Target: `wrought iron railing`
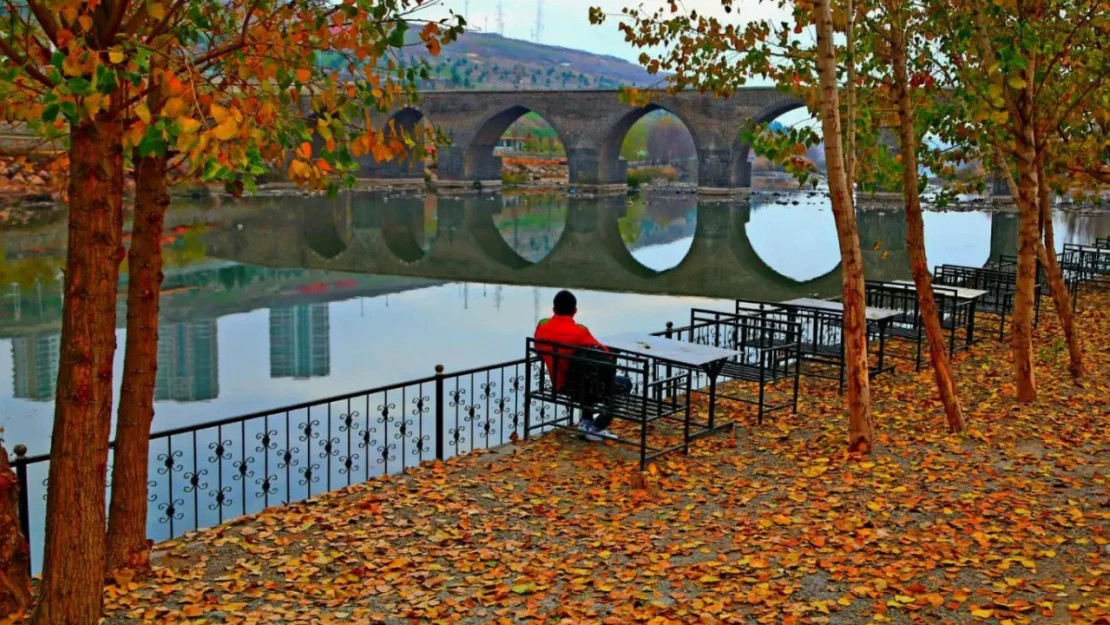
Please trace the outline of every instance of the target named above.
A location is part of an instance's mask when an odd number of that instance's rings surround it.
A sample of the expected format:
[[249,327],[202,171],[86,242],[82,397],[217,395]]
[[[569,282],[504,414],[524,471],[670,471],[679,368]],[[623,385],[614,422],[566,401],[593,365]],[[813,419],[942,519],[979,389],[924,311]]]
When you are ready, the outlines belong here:
[[[430,377],[151,434],[150,444],[148,537],[158,541],[168,539],[189,531],[223,523],[227,519],[257,512],[269,506],[302,500],[384,474],[396,473],[427,460],[440,459],[509,442],[514,433],[523,437],[525,358],[447,374],[440,365]],[[12,464],[20,485],[20,524],[32,547],[33,568],[39,566],[45,527],[45,495],[50,455],[27,456],[26,446],[16,445]],[[109,473],[106,495],[111,491],[111,477]],[[32,493],[31,484],[44,486]]]

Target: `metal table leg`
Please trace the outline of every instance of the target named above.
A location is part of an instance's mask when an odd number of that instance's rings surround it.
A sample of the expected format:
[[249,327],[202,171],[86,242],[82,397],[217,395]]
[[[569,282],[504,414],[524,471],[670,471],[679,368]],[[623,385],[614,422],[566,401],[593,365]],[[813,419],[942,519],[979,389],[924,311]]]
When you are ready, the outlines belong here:
[[884,370],[885,340],[887,321],[879,321],[879,343],[878,366],[877,374],[881,374]]
[[977,299],[972,299],[969,308],[969,313],[970,317],[967,329],[967,335],[966,346],[969,350],[973,342],[975,323],[977,303]]
[[708,423],[708,429],[713,430],[715,422],[716,380],[726,361],[722,360],[717,362],[709,363],[703,367],[710,381]]

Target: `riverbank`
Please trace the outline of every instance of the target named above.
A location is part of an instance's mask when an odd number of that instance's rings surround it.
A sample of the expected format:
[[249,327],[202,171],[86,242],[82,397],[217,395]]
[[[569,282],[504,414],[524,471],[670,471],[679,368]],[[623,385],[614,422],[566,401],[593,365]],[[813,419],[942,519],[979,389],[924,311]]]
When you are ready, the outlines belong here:
[[903,372],[875,379],[872,392],[880,446],[866,460],[845,455],[843,401],[831,384],[805,385],[799,412],[757,427],[748,415],[734,437],[700,440],[689,457],[667,456],[639,480],[632,459],[621,449],[556,434],[374,480],[306,502],[277,508],[156,546],[156,576],[146,583],[126,579],[106,590],[106,623],[174,622],[457,623],[655,622],[660,623],[1035,623],[1042,622],[1107,623],[1110,610],[1107,477],[1110,473],[1110,413],[1102,400],[1110,393],[1110,294],[1085,291],[1079,300],[1091,374],[1079,387],[1066,376],[1067,357],[1053,315],[1043,315],[1035,352],[1041,401],[1032,406],[1014,403],[1007,345],[988,340],[956,358],[956,379],[970,425],[966,435],[946,435],[930,372]]

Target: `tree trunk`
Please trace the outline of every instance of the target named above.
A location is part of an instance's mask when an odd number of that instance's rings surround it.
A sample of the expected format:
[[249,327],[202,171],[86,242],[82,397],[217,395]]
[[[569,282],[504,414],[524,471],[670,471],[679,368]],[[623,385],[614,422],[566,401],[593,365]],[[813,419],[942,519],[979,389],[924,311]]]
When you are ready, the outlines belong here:
[[907,225],[907,248],[911,264],[911,269],[918,296],[921,318],[925,328],[931,361],[940,397],[945,410],[949,432],[961,432],[964,428],[964,419],[951,372],[946,342],[939,318],[925,251],[923,216],[918,188],[919,184],[916,154],[918,143],[915,131],[914,109],[910,98],[905,45],[905,34],[899,24],[892,26],[892,57],[895,88],[898,98],[898,110],[901,146],[903,187]]
[[18,619],[31,605],[31,585],[29,573],[29,545],[27,539],[23,536],[19,520],[19,486],[17,477],[10,467],[7,452],[0,443],[0,615],[14,615]]
[[852,194],[848,185],[841,139],[836,59],[833,47],[833,22],[828,0],[820,0],[813,5],[817,32],[818,54],[817,58],[821,93],[821,119],[824,138],[828,181],[841,256],[843,319],[843,340],[845,344],[849,421],[849,450],[870,453],[875,445],[870,403],[868,359],[865,306],[865,292],[862,260]]
[[1043,246],[1038,245],[1038,256],[1049,283],[1050,289],[1069,351],[1069,372],[1075,380],[1081,379],[1085,374],[1084,356],[1081,342],[1075,326],[1071,298],[1064,280],[1055,249],[1050,192],[1044,168],[1042,156],[1038,164],[1038,182],[1040,222],[1042,226]]
[[105,498],[107,457],[112,412],[117,293],[122,247],[122,124],[113,113],[104,113],[72,126],[70,134],[69,217],[60,359],[48,481],[43,575],[34,625],[96,625],[101,614],[105,543]]
[[116,430],[113,478],[109,517],[106,573],[125,568],[142,573],[149,571],[149,544],[146,536],[150,426],[154,415],[153,405],[157,366],[160,285],[163,281],[161,240],[165,215],[170,201],[167,190],[165,157],[159,156],[139,157],[136,153],[135,164],[136,193],[134,221],[128,258],[127,326],[123,375]]
[[1012,322],[1012,349],[1018,401],[1035,402],[1037,393],[1033,364],[1032,338],[1037,266],[1036,252],[1039,234],[1037,177],[1035,167],[1035,153],[1031,141],[1019,141],[1019,153],[1017,157],[1018,176],[1019,238],[1016,289]]

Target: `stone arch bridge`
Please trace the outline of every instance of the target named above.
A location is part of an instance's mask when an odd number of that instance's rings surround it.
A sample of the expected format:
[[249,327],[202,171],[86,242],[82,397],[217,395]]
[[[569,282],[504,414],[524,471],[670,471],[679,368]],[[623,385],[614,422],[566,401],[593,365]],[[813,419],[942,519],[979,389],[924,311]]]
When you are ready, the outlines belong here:
[[[710,297],[779,300],[806,295],[832,295],[840,292],[840,267],[803,282],[780,274],[762,259],[752,245],[747,229],[752,211],[748,202],[698,204],[692,244],[684,259],[671,269],[659,271],[644,266],[633,256],[621,236],[619,220],[627,213],[627,200],[622,196],[587,199],[570,198],[565,229],[548,254],[536,263],[521,257],[505,240],[492,218],[502,210],[501,197],[393,198],[384,203],[378,194],[349,194],[334,202],[321,197],[303,201],[295,209],[281,208],[236,220],[235,226],[206,235],[208,255],[251,265],[290,267],[429,278],[438,280]],[[863,210],[858,213],[866,276],[873,279],[909,278],[909,263],[904,249],[905,219],[900,211]],[[1016,219],[1006,213],[995,213],[991,228],[991,257],[1012,251],[1016,241]],[[426,245],[426,219],[434,212],[436,216],[435,241]]]
[[[621,101],[618,90],[526,91],[438,91],[422,93],[419,106],[400,109],[384,117],[383,128],[392,120],[395,127],[411,132],[425,119],[451,137],[451,145],[438,148],[438,177],[441,187],[500,186],[502,160],[494,154],[494,147],[511,124],[526,113],[535,112],[550,124],[566,148],[570,185],[584,189],[626,186],[627,166],[618,154],[626,134],[635,122],[652,111],[664,109],[679,118],[690,132],[697,150],[699,189],[704,192],[727,192],[750,187],[749,146],[740,140],[739,131],[748,121],[769,122],[784,113],[805,106],[801,100],[773,88],[755,87],[738,89],[730,98],[722,99],[692,91],[675,94],[656,92],[647,106],[632,106]],[[367,158],[360,162],[363,176],[374,178],[418,178],[423,176],[422,154],[414,154],[400,163],[378,164]]]

